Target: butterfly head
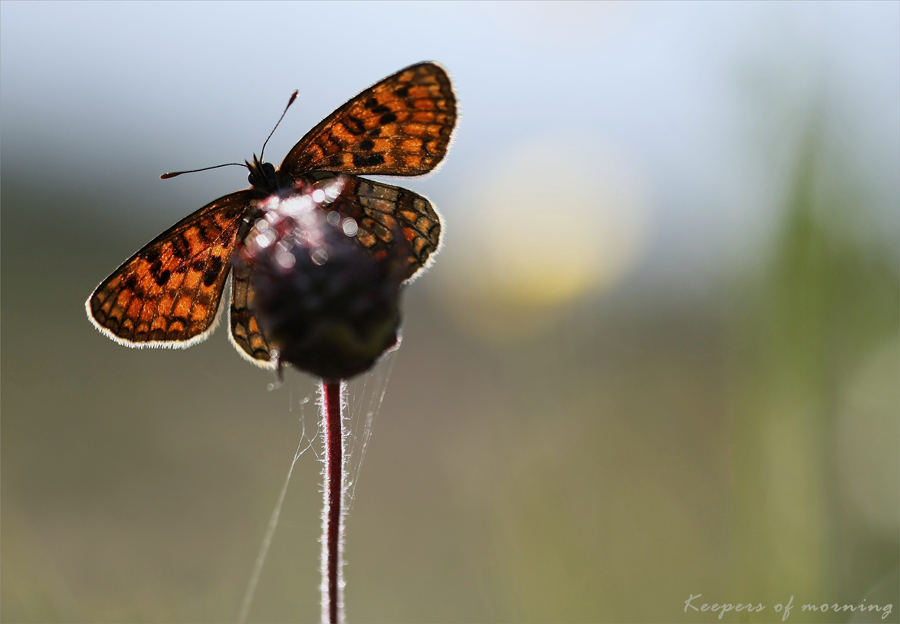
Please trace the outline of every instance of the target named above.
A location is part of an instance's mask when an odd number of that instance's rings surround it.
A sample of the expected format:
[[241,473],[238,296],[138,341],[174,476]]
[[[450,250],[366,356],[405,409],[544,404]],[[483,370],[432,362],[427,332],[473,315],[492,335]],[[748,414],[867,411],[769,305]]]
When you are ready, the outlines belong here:
[[278,191],[280,187],[277,173],[274,166],[270,163],[263,162],[254,153],[253,162],[244,161],[249,171],[248,182],[255,188],[271,193]]

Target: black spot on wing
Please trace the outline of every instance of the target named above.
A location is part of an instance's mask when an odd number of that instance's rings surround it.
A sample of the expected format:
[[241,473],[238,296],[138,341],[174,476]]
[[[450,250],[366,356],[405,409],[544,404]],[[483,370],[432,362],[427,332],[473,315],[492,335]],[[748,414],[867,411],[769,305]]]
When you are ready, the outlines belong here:
[[203,277],[203,282],[205,286],[209,287],[213,285],[220,275],[223,264],[222,259],[217,256],[213,256],[209,261],[208,266],[204,272]]
[[348,115],[344,118],[343,123],[344,127],[351,133],[355,135],[362,135],[365,131],[365,126],[363,120],[351,115]]
[[173,253],[177,258],[182,259],[187,258],[190,252],[190,244],[185,240],[183,235],[179,235],[173,239],[172,244]]
[[171,275],[170,271],[168,270],[164,270],[157,274],[155,274],[155,280],[157,285],[161,287],[167,283]]
[[361,167],[376,166],[384,163],[384,156],[381,154],[353,154],[353,162],[354,166]]

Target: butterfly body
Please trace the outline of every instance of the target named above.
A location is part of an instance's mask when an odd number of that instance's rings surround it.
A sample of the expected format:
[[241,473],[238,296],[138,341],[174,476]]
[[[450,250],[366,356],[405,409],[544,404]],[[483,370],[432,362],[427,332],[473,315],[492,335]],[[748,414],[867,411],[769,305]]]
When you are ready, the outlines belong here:
[[293,180],[289,177],[280,174],[271,163],[262,162],[254,153],[252,162],[245,160],[245,164],[249,171],[248,180],[252,187],[261,191],[267,194],[272,194],[289,187],[293,185]]
[[306,134],[287,155],[278,169],[254,155],[253,161],[246,161],[251,187],[217,199],[172,226],[132,256],[97,287],[85,304],[90,321],[103,333],[124,346],[184,348],[204,340],[214,331],[228,274],[233,273],[229,316],[230,338],[242,356],[263,367],[274,368],[273,344],[256,315],[252,265],[231,266],[236,244],[244,238],[259,213],[258,205],[272,194],[309,187],[340,175],[345,179],[340,212],[359,223],[355,243],[378,259],[392,254],[402,234],[407,263],[406,280],[413,277],[426,266],[440,245],[441,221],[430,201],[412,191],[359,177],[366,174],[412,176],[430,173],[445,156],[456,121],[455,97],[445,71],[433,63],[420,63],[395,73],[350,100]]

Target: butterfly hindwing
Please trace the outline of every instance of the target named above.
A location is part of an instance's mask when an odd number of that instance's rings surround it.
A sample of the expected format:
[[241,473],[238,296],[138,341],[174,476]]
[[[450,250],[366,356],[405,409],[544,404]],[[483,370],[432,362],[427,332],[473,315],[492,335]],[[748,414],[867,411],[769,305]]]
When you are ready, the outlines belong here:
[[232,293],[229,314],[230,334],[232,342],[239,351],[245,358],[262,367],[274,369],[275,363],[270,356],[274,346],[271,340],[267,335],[256,315],[254,305],[256,297],[252,284],[253,265],[247,263],[239,262],[235,264],[232,279]]
[[127,346],[185,347],[205,339],[214,327],[225,282],[229,272],[237,233],[243,218],[258,192],[246,189],[217,199],[171,227],[136,253],[99,285],[86,303],[89,318],[103,333]]
[[[427,266],[431,257],[440,246],[442,226],[440,216],[428,199],[410,190],[355,176],[345,174],[343,190],[340,200],[334,206],[346,217],[353,217],[359,228],[355,236],[359,244],[380,259],[392,255],[396,246],[401,244],[406,250],[408,268],[404,279],[410,279]],[[329,172],[316,172],[303,177],[307,180],[318,182],[334,175]],[[398,235],[405,240],[397,240]]]
[[411,66],[392,75],[364,91],[343,105],[309,132],[296,144],[283,161],[281,171],[293,177],[315,170],[354,174],[411,176],[424,174],[434,169],[446,154],[457,117],[455,97],[447,73],[436,64],[427,62]]

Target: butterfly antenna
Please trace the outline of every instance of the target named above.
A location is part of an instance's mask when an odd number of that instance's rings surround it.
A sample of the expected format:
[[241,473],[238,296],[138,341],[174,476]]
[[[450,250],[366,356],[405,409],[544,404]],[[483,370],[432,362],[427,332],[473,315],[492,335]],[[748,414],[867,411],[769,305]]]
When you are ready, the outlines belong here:
[[295,90],[290,97],[288,102],[283,112],[275,126],[268,136],[262,147],[259,160],[261,161],[263,160],[264,152],[266,146],[269,140],[274,133],[277,128],[280,124],[289,108],[295,101],[298,95],[298,90]]
[[237,166],[246,167],[247,165],[239,163],[228,163],[209,167],[192,170],[181,171],[175,172],[168,172],[161,175],[159,179],[169,179],[184,174],[205,171],[209,170],[223,167],[228,166]]

